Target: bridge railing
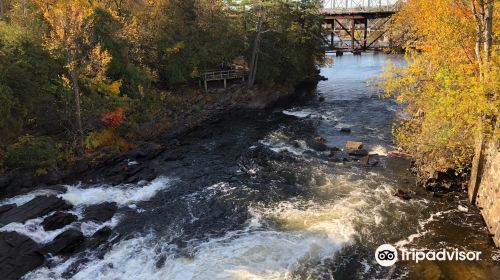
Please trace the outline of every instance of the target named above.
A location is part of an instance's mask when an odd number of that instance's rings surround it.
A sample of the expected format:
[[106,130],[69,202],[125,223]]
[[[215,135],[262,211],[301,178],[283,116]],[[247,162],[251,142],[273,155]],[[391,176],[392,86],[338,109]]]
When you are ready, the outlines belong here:
[[208,71],[201,73],[200,78],[204,81],[228,80],[233,79],[243,78],[246,74],[246,71],[237,69],[236,69],[231,70],[213,71]]
[[323,9],[324,13],[330,14],[341,13],[370,12],[383,12],[394,11],[398,10],[401,0],[325,0],[324,2]]

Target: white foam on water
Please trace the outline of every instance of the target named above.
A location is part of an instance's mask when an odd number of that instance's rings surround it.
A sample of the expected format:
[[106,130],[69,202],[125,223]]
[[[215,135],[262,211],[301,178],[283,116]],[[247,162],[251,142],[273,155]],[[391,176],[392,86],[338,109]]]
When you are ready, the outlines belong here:
[[41,224],[45,218],[41,217],[43,218],[38,218],[29,220],[24,223],[11,223],[1,228],[0,227],[0,231],[7,232],[12,232],[14,231],[29,237],[39,244],[44,244],[48,243],[54,239],[58,235],[68,229],[74,226],[72,225],[68,225],[60,229],[55,230],[51,231],[45,231]]
[[286,115],[293,116],[302,119],[308,118],[313,119],[315,119],[327,121],[335,121],[335,118],[332,112],[320,112],[310,109],[291,109],[289,110],[283,110],[282,113]]
[[51,195],[55,195],[59,193],[55,190],[37,190],[26,194],[20,195],[10,198],[5,199],[1,201],[0,202],[0,206],[5,205],[11,204],[15,204],[18,206],[22,205],[30,201],[36,197],[46,195],[46,196]]
[[293,116],[294,116],[298,118],[306,118],[313,114],[313,111],[309,110],[283,110],[282,113],[286,115]]
[[[53,214],[51,213],[42,217],[31,219],[23,223],[10,223],[0,229],[0,231],[7,232],[16,232],[28,236],[36,242],[40,244],[46,244],[52,241],[58,235],[71,228],[79,228],[86,237],[92,236],[96,232],[104,227],[108,227],[112,228],[116,227],[122,218],[119,214],[114,216],[109,220],[103,223],[97,223],[92,221],[82,222],[75,222],[58,229],[49,231],[45,231],[41,223],[48,217]],[[82,210],[81,206],[73,211],[69,211],[67,212],[77,216],[79,220],[83,218]]]
[[127,162],[128,166],[132,166],[137,165],[140,163],[134,160],[127,159]]
[[[103,186],[87,188],[83,188],[79,185],[71,186],[67,186],[67,193],[57,195],[75,206],[74,211],[67,211],[78,216],[79,220],[83,218],[82,210],[86,205],[99,204],[105,202],[115,202],[119,205],[122,206],[142,201],[148,200],[158,193],[159,191],[169,187],[172,180],[163,176],[153,181],[144,185],[135,186],[129,185],[115,187]],[[53,213],[49,213],[48,215],[29,220],[23,223],[11,223],[0,228],[0,231],[14,231],[29,237],[39,244],[46,244],[52,241],[56,236],[72,227],[79,227],[83,234],[88,237],[104,227],[108,227],[112,228],[116,227],[122,218],[119,214],[114,216],[109,220],[103,223],[98,223],[91,221],[73,223],[62,228],[50,231],[45,231],[42,225],[43,220]],[[4,204],[16,203],[17,205],[21,205],[40,195],[55,195],[60,193],[54,190],[39,190],[23,195],[4,200]],[[145,210],[136,207],[136,211],[140,212]]]
[[106,202],[116,202],[120,207],[142,201],[146,201],[155,196],[158,192],[167,188],[171,185],[172,179],[164,177],[160,177],[145,185],[140,187],[130,185],[126,185],[114,187],[108,186],[103,186],[84,188],[77,186],[67,186],[67,192],[58,196],[74,205],[91,205],[100,204]]
[[61,257],[60,257],[55,256],[50,259],[55,263],[59,260],[60,261],[58,265],[50,268],[46,267],[42,267],[38,269],[28,273],[20,279],[26,280],[37,279],[43,280],[56,279],[63,279],[62,275],[70,266],[78,260],[75,256],[64,261]]
[[387,156],[388,154],[387,148],[381,145],[375,145],[370,149],[369,154],[376,154],[380,156]]
[[[360,183],[351,185],[351,190],[341,197],[333,201],[322,203],[306,200],[293,200],[266,206],[254,205],[248,210],[251,215],[244,230],[227,232],[224,236],[200,241],[193,241],[190,251],[191,257],[180,257],[171,253],[171,249],[161,237],[152,233],[119,242],[100,259],[95,259],[85,264],[72,279],[233,279],[285,279],[293,276],[295,269],[310,264],[313,269],[318,263],[333,257],[342,248],[353,243],[358,235],[357,227],[369,228],[383,220],[383,213],[393,203],[402,203],[393,196],[394,189],[387,185],[376,188],[369,188]],[[42,268],[30,273],[25,279],[59,279],[63,270],[57,267],[53,269]],[[221,195],[231,190],[232,186],[222,182],[207,188],[208,193],[215,192]],[[349,185],[350,176],[343,176],[336,184]],[[166,258],[162,265],[157,265],[162,257]],[[369,269],[368,264],[364,264],[364,270]],[[66,262],[58,266],[67,266]],[[269,224],[277,225],[270,228]]]
[[117,226],[119,223],[122,217],[122,216],[118,214],[116,215],[115,215],[109,220],[103,223],[97,223],[93,221],[88,221],[81,223],[80,228],[84,236],[89,237],[99,230],[105,227],[113,228]]
[[403,239],[395,243],[395,246],[399,248],[403,248],[408,245],[412,244],[415,240],[426,235],[427,234],[431,232],[431,231],[426,229],[426,226],[430,223],[435,221],[439,218],[441,218],[450,213],[456,211],[455,209],[452,209],[444,211],[439,211],[430,215],[429,218],[422,220],[418,221],[419,225],[416,233],[412,234],[405,239]]
[[271,133],[266,137],[258,142],[267,147],[271,150],[276,153],[281,153],[279,152],[287,151],[293,154],[298,156],[302,155],[306,151],[312,151],[303,140],[295,140],[293,144],[291,139],[280,131],[276,131]]

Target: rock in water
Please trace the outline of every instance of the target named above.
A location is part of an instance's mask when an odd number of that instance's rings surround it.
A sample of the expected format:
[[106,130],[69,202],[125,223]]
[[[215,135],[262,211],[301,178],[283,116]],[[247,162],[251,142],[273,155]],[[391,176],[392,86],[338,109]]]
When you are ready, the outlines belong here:
[[30,219],[33,219],[42,216],[46,215],[54,211],[62,210],[66,210],[72,207],[62,199],[55,196],[38,196],[33,199],[27,203],[3,213],[0,216],[0,225],[6,225],[13,222],[22,223]]
[[410,191],[406,191],[401,189],[397,189],[394,195],[405,200],[410,200],[412,198],[412,194],[414,194]]
[[313,149],[317,151],[326,151],[328,148],[329,147],[325,144],[326,142],[325,138],[319,137],[314,138],[314,139],[307,141],[307,145],[311,147]]
[[104,222],[112,218],[118,208],[116,203],[112,202],[108,202],[97,205],[94,205],[90,206],[85,209],[85,220],[90,220],[100,222]]
[[9,211],[17,207],[17,205],[15,204],[8,204],[6,205],[0,206],[0,214],[4,213],[5,212]]
[[347,141],[346,144],[346,149],[351,150],[358,150],[363,148],[363,144],[362,142],[352,141]]
[[367,156],[363,156],[360,160],[360,164],[361,163],[364,165],[369,165],[370,160],[370,156],[369,155],[365,155]]
[[82,232],[76,229],[70,229],[58,235],[52,242],[45,246],[42,250],[45,253],[49,253],[53,255],[63,254],[67,254],[72,253],[83,243],[84,239]]
[[337,154],[336,153],[340,151],[340,149],[336,147],[334,147],[330,149],[330,152],[329,157],[333,157]]
[[105,227],[98,230],[98,231],[93,234],[90,240],[86,241],[86,248],[90,248],[91,249],[96,248],[101,244],[108,240],[109,238],[113,233],[112,229],[108,227]]
[[58,229],[70,224],[74,222],[78,219],[76,215],[69,213],[62,212],[58,212],[44,219],[45,220],[41,223],[45,231],[48,231]]
[[341,129],[340,127],[340,132],[349,134],[350,132],[351,134],[351,129],[346,127],[342,127]]
[[42,254],[38,250],[38,244],[26,236],[13,232],[0,232],[0,272],[1,278],[7,280],[14,279],[18,279],[28,272],[43,264],[44,258]]
[[360,157],[364,157],[369,155],[368,151],[364,149],[360,149],[356,150],[349,150],[348,153],[349,155],[354,156]]

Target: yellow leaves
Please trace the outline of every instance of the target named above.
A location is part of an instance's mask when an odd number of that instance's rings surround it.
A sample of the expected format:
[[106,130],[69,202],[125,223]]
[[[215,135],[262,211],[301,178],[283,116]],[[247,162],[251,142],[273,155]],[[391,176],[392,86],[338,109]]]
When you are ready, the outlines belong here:
[[112,82],[109,88],[109,92],[114,95],[118,95],[120,94],[120,90],[122,83],[122,81],[121,80]]
[[35,4],[37,4],[45,20],[50,25],[50,34],[46,41],[49,48],[54,49],[62,48],[64,49],[73,50],[77,48],[77,38],[84,34],[85,28],[85,21],[93,12],[95,8],[93,1],[77,0],[34,0]]
[[95,82],[103,82],[106,78],[106,72],[108,68],[109,62],[110,64],[112,58],[110,54],[107,50],[103,50],[100,44],[97,44],[90,52],[88,56],[88,62],[86,63],[85,72],[86,75],[93,78]]
[[394,132],[398,144],[414,155],[419,162],[439,168],[456,167],[460,168],[468,164],[473,154],[474,138],[478,129],[484,125],[481,116],[499,116],[500,101],[498,97],[499,79],[498,47],[492,52],[492,65],[482,66],[491,70],[483,80],[478,77],[479,67],[474,58],[475,31],[472,15],[464,1],[442,0],[429,1],[423,0],[408,0],[401,11],[396,17],[396,26],[411,25],[410,30],[416,35],[418,52],[409,50],[406,57],[407,65],[400,67],[389,63],[380,78],[380,83],[385,92],[384,96],[394,96],[398,102],[405,104],[406,115],[411,117],[405,120]]
[[200,76],[200,72],[198,68],[199,67],[194,67],[192,71],[190,76],[193,78],[199,77]]
[[[473,58],[473,51],[474,37],[469,35],[474,32],[473,18],[468,10],[468,6],[462,1],[448,0],[438,0],[434,1],[422,0],[410,0],[406,2],[401,11],[396,17],[397,26],[409,25],[412,33],[418,38],[417,47],[427,54],[432,54],[435,61],[441,63],[471,63],[470,58]],[[443,52],[441,50],[448,50]]]
[[134,145],[130,143],[120,136],[114,128],[106,128],[98,132],[91,132],[85,140],[85,148],[89,150],[94,150],[98,148],[105,147],[109,147],[114,148],[120,151],[126,151],[134,147]]
[[61,75],[60,77],[62,82],[65,87],[70,88],[71,86],[71,80],[65,75]]
[[166,52],[170,54],[176,54],[180,52],[184,47],[184,42],[179,42],[177,43],[172,47],[166,49]]

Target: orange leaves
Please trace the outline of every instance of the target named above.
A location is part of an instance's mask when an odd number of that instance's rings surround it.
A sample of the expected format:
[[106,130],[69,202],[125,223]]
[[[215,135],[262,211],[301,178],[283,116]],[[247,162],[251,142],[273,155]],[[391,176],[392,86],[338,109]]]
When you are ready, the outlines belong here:
[[124,111],[122,108],[118,108],[117,110],[110,112],[104,114],[101,118],[101,122],[106,126],[110,128],[117,128],[121,126],[124,123],[125,119]]

